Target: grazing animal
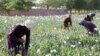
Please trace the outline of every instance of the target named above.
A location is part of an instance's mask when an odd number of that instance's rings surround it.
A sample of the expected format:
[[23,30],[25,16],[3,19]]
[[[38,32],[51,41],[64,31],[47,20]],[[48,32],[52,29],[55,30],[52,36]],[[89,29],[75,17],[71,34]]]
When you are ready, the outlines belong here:
[[72,25],[71,15],[67,15],[64,21],[63,20],[63,24],[64,28],[68,28],[69,26],[73,26]]
[[[31,20],[26,20],[24,24],[25,25],[21,25],[19,24],[14,27],[13,30],[12,29],[10,33],[8,33],[7,38],[8,43],[7,41],[8,47],[8,56],[16,56],[18,53],[20,49],[22,52],[22,56],[27,56],[28,49],[30,42],[30,31],[33,25],[33,21]],[[22,37],[23,36],[26,35],[26,40],[23,40]]]
[[89,21],[83,20],[79,23],[79,24],[85,27],[85,28],[87,32],[86,33],[90,36],[94,36],[92,35],[98,34],[98,32],[97,28],[95,24]]

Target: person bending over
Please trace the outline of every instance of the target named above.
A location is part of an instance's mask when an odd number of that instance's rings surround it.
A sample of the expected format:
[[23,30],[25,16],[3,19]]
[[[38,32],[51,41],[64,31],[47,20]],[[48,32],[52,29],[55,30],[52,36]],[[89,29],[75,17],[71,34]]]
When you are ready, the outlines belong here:
[[94,34],[98,34],[98,32],[97,28],[95,24],[89,21],[83,20],[79,23],[79,24],[85,27],[86,31],[87,34],[93,36]]
[[[30,42],[30,30],[33,28],[34,24],[33,26],[33,21],[28,19],[28,20],[25,21],[23,25],[19,24],[14,27],[8,34],[7,37],[8,51],[8,55],[11,56],[16,56],[21,48],[22,52],[22,56],[27,56],[27,54]],[[26,36],[26,40],[25,40],[22,38],[25,34]]]
[[68,27],[72,26],[72,24],[71,15],[67,15],[64,21],[63,20],[63,24],[64,28],[68,28]]

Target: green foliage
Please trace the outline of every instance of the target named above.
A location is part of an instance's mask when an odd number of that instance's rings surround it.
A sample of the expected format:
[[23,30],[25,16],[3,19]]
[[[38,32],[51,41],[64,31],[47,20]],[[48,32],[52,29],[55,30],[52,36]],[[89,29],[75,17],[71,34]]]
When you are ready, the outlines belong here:
[[42,3],[42,5],[46,6],[53,7],[57,8],[62,6],[66,6],[67,9],[70,10],[74,9],[79,10],[84,10],[82,9],[87,10],[99,10],[100,8],[100,0],[44,0]]
[[84,9],[86,3],[85,0],[74,0],[74,7],[76,10],[80,10]]
[[[83,19],[83,16],[86,16],[84,15],[72,15],[73,27],[70,27],[70,30],[61,28],[61,24],[64,19],[64,16],[51,16],[41,17],[43,16],[37,17],[29,17],[29,18],[33,19],[36,25],[35,28],[31,30],[31,38],[29,50],[29,56],[44,56],[48,55],[57,56],[100,56],[100,36],[87,36],[84,32],[84,28],[78,24],[81,19]],[[25,17],[20,16],[22,17],[17,16],[11,17],[0,16],[1,20],[0,18],[0,27],[1,25],[0,30],[1,28],[0,33],[0,55],[7,56],[7,51],[6,51],[7,49],[5,43],[6,45],[7,34],[12,26],[13,25],[15,25],[17,23],[23,23],[21,22],[25,21]],[[99,26],[100,21],[99,16],[100,18],[99,14],[95,19],[94,21],[98,28],[100,28],[100,24]]]
[[36,4],[31,1],[21,0],[2,0],[0,3],[0,10],[7,12],[8,16],[10,14],[8,13],[12,10],[27,11],[30,9],[31,9],[32,6],[36,6],[34,5]]
[[94,9],[99,10],[100,8],[100,0],[91,0],[90,4],[91,2],[91,7],[90,5],[91,9],[96,10]]
[[11,1],[9,2],[4,4],[5,9],[8,10],[29,10],[33,5],[34,4],[30,1],[24,2],[26,1],[20,0],[13,0],[15,1]]
[[50,7],[54,7],[57,8],[65,5],[66,4],[66,0],[44,0],[42,4],[45,6],[46,5]]
[[66,3],[66,7],[68,11],[69,9],[71,14],[72,12],[73,7],[74,9],[74,0],[67,0]]

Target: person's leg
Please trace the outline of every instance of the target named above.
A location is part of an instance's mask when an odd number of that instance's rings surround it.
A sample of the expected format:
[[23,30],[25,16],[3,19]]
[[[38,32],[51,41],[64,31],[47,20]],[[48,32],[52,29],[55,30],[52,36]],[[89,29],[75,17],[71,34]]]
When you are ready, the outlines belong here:
[[94,30],[94,34],[95,36],[99,36],[99,34],[98,30]]
[[68,23],[64,23],[64,28],[66,29],[68,27]]
[[93,32],[92,32],[88,29],[86,29],[86,34],[90,35],[88,36],[93,36]]
[[27,52],[25,50],[25,46],[23,45],[21,45],[22,49],[22,56],[27,56]]
[[25,46],[23,44],[22,46],[22,56],[29,56],[28,53],[29,52],[25,50]]
[[15,48],[12,48],[8,49],[8,56],[16,56],[15,52]]
[[15,49],[15,54],[18,54],[19,52],[19,46],[16,46]]
[[7,44],[8,52],[8,56],[16,56],[15,51],[15,47],[13,43],[14,42],[11,42],[10,38],[9,40],[9,35],[7,39]]

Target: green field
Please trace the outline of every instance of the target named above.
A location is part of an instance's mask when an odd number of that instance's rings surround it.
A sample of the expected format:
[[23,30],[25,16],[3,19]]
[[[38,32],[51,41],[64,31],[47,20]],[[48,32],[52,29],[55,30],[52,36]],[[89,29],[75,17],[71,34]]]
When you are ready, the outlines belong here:
[[[85,15],[73,15],[72,17],[73,25],[69,30],[67,29],[63,29],[62,26],[61,26],[64,19],[64,18],[63,14],[62,16],[49,16],[41,17],[43,16],[35,17],[28,17],[34,20],[35,24],[35,26],[33,30],[32,28],[31,35],[31,41],[29,51],[29,56],[100,56],[100,36],[96,36],[92,37],[88,36],[84,33],[84,27],[80,26],[78,23],[83,19]],[[17,16],[13,17],[10,17],[0,16],[0,56],[7,56],[6,37],[7,39],[7,34],[10,30],[11,26],[17,23],[22,23],[25,19],[22,15],[22,17]],[[94,22],[100,30],[100,15],[96,15],[96,17],[94,17]]]

